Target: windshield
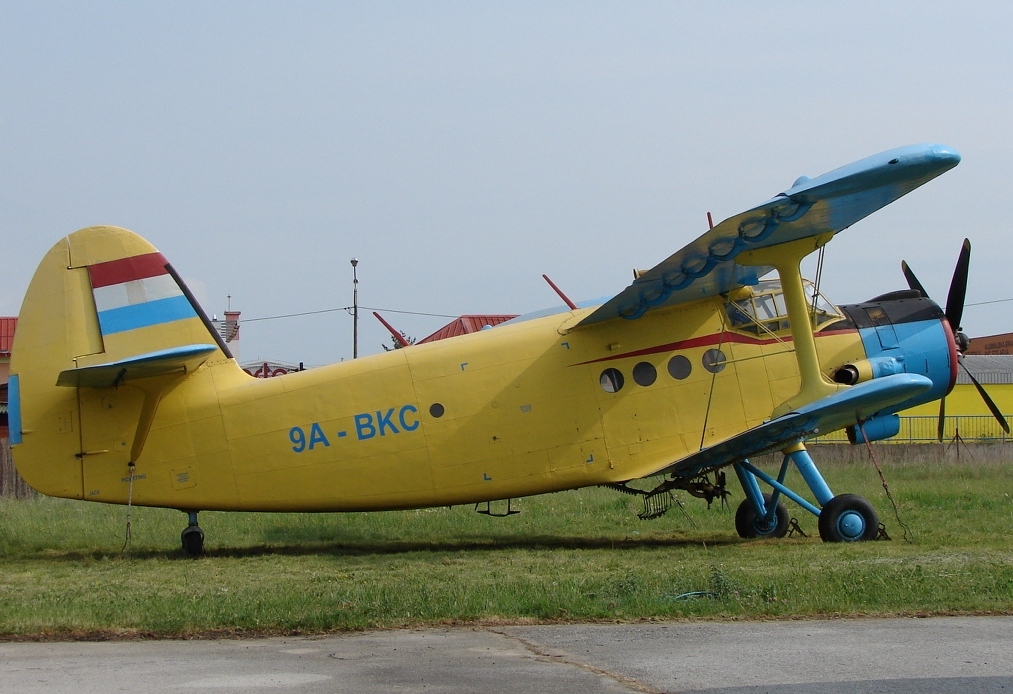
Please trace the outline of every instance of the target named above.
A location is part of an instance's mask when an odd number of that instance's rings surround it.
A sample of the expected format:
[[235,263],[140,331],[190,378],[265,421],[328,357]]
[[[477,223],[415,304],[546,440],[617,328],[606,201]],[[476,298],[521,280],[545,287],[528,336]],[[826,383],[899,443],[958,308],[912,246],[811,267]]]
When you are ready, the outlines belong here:
[[[752,295],[729,301],[725,307],[734,329],[759,335],[790,330],[790,323],[781,285],[779,280],[766,280],[751,288]],[[838,309],[820,294],[816,294],[815,310],[812,304],[814,291],[813,284],[807,280],[803,280],[804,290],[815,330],[842,317]]]

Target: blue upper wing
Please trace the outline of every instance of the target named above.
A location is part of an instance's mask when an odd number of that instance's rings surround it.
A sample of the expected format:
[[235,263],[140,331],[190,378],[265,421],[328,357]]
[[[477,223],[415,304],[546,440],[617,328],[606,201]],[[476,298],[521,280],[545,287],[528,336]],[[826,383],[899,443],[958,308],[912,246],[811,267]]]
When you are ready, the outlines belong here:
[[938,144],[920,144],[890,150],[858,161],[812,179],[802,179],[789,189],[769,201],[724,221],[635,280],[631,285],[583,319],[579,325],[586,325],[616,318],[637,319],[650,309],[670,306],[724,293],[739,287],[754,284],[770,269],[737,265],[735,258],[743,251],[767,247],[844,229],[957,165],[961,157],[954,150]]

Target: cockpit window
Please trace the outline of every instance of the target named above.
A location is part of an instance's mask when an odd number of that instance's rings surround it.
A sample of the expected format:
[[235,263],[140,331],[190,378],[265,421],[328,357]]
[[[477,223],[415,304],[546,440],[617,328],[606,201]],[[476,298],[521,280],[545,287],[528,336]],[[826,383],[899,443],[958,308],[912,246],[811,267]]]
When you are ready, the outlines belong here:
[[[751,288],[751,295],[735,299],[726,303],[726,309],[733,328],[757,335],[787,331],[790,327],[787,309],[779,280],[766,280]],[[818,329],[822,326],[842,318],[840,312],[821,295],[817,294],[816,307],[812,307],[813,286],[811,282],[803,281],[811,316],[815,315],[814,328]]]

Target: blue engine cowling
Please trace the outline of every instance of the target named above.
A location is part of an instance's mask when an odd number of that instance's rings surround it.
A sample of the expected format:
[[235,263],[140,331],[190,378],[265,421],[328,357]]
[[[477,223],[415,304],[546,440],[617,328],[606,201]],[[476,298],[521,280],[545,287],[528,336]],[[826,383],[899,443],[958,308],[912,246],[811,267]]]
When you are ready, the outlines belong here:
[[[871,441],[892,437],[899,429],[899,419],[888,416],[923,403],[938,400],[950,392],[956,380],[958,361],[954,333],[939,306],[916,290],[904,290],[880,296],[861,304],[839,306],[850,324],[859,332],[866,355],[865,360],[840,366],[834,372],[834,381],[851,385],[867,380],[897,373],[910,373],[926,376],[933,382],[932,387],[915,397],[877,413],[863,425],[867,439]],[[860,443],[866,440],[856,426],[848,435],[852,443]]]

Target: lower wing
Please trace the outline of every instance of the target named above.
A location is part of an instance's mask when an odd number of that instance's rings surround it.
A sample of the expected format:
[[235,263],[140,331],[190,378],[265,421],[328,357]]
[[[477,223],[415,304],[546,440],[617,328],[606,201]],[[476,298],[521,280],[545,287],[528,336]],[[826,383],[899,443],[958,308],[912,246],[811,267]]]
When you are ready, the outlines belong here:
[[821,432],[828,432],[859,423],[930,388],[933,382],[926,377],[914,374],[896,374],[867,381],[811,403],[686,457],[653,474],[673,474],[679,477],[693,477],[705,471],[740,461],[749,457],[780,449]]

